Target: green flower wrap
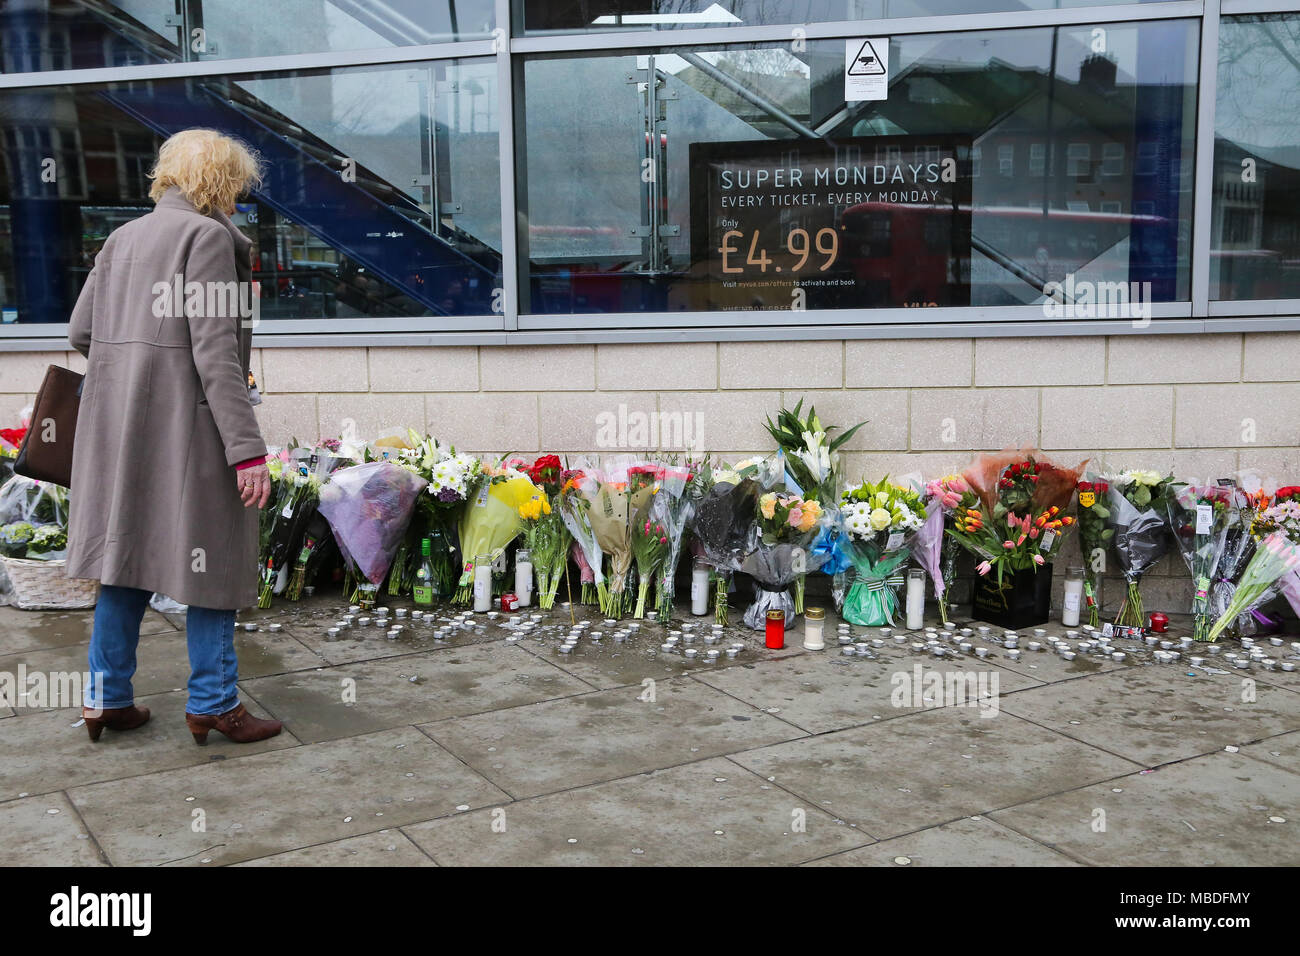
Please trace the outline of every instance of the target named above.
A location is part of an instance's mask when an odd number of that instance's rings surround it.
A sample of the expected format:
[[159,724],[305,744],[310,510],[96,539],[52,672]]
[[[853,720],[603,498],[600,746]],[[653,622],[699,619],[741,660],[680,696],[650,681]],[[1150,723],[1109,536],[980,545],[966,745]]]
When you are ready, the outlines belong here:
[[899,591],[905,582],[905,577],[899,571],[911,555],[909,546],[877,557],[872,549],[864,549],[854,560],[855,578],[846,595],[841,612],[843,618],[853,624],[868,626],[892,625],[899,606]]

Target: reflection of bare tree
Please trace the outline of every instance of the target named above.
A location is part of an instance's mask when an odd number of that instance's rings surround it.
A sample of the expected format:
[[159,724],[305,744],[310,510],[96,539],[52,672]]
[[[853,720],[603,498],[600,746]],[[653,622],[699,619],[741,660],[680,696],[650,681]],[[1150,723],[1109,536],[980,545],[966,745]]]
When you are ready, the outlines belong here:
[[1256,15],[1224,19],[1220,33],[1218,100],[1216,114],[1219,135],[1240,143],[1268,146],[1296,143],[1295,117],[1300,110],[1300,17],[1293,15]]

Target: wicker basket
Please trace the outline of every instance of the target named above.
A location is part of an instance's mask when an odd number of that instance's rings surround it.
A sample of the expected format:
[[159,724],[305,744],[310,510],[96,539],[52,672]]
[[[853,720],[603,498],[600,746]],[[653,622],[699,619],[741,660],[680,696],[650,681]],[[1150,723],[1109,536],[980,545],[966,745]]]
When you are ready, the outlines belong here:
[[96,580],[67,578],[64,560],[30,560],[0,556],[0,561],[10,583],[11,599],[14,606],[22,610],[81,609],[94,607],[98,599],[100,584]]

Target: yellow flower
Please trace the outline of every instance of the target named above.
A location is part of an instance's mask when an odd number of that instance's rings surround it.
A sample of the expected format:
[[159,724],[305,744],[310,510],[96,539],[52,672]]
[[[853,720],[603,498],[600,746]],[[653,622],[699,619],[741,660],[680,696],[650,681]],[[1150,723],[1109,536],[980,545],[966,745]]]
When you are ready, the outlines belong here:
[[774,493],[767,493],[760,498],[760,509],[763,517],[770,520],[774,517],[774,512],[776,501],[776,497]]
[[869,523],[873,530],[880,531],[890,526],[892,519],[890,512],[882,508],[876,508],[869,515]]

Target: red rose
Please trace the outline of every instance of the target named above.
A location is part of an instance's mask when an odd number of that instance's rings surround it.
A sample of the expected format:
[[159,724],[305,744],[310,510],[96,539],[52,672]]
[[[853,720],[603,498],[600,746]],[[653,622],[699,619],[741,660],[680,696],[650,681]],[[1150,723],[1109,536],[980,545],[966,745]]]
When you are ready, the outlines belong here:
[[1094,487],[1092,483],[1085,481],[1080,481],[1078,484],[1078,490],[1085,492],[1094,490]]

